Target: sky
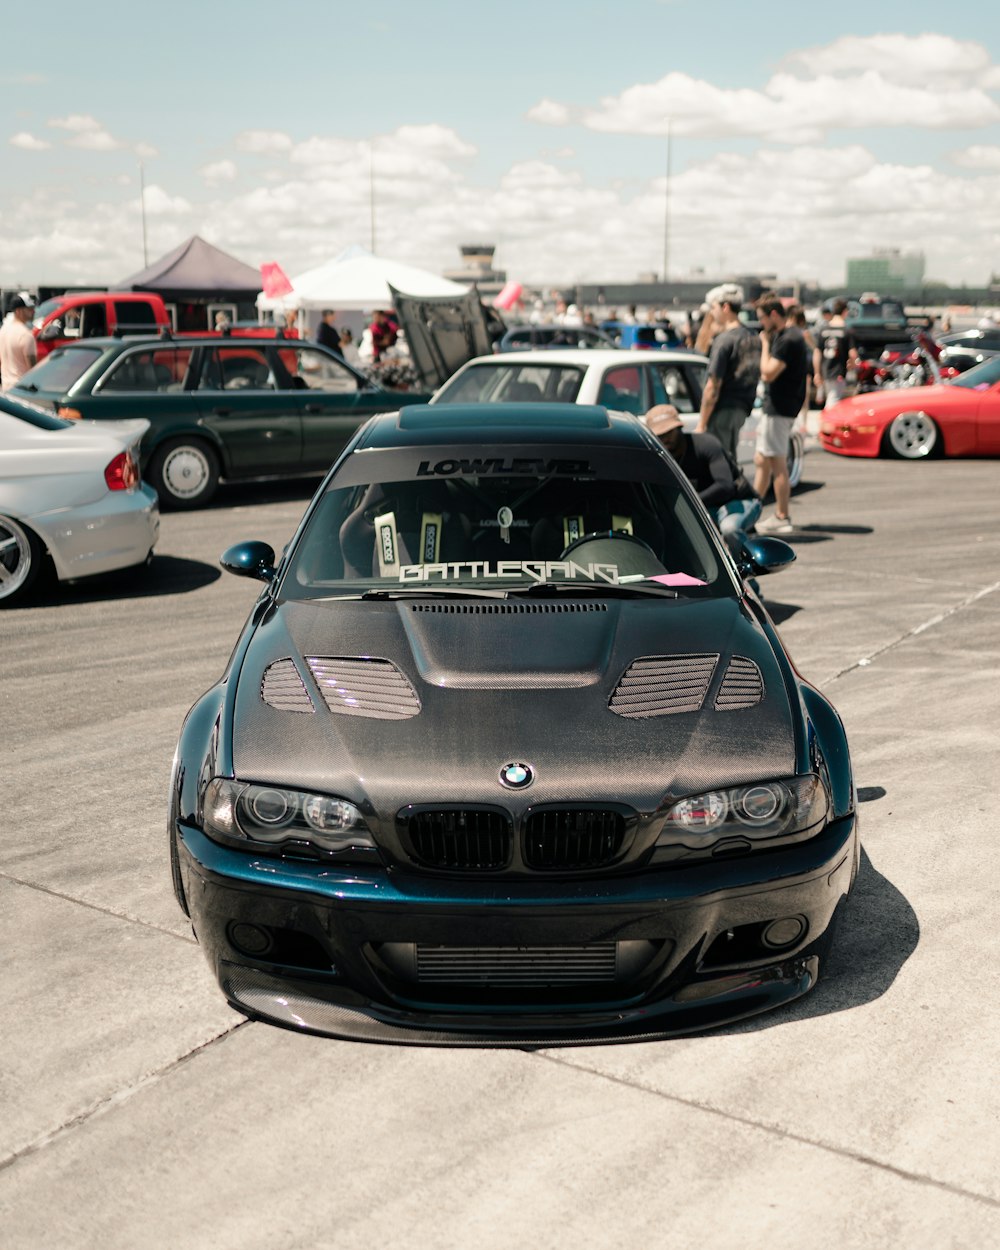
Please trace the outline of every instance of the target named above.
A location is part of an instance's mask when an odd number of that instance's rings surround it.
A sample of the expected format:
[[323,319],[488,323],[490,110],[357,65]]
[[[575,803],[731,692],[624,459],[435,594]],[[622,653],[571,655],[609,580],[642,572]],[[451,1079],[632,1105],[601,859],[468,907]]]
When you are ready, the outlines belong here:
[[940,2],[755,5],[742,0],[516,1],[485,5],[439,0],[380,0],[376,5],[316,0],[172,0],[166,7],[125,0],[48,0],[44,6],[5,5],[0,100],[0,287],[112,284],[196,234],[253,266],[276,260],[292,278],[354,244],[437,272],[460,265],[460,244],[493,242],[496,266],[527,285],[630,281],[650,272],[676,278],[761,273],[837,286],[845,280],[845,259],[887,246],[925,253],[928,279],[983,286],[1000,267],[1000,5],[982,3],[960,24]]

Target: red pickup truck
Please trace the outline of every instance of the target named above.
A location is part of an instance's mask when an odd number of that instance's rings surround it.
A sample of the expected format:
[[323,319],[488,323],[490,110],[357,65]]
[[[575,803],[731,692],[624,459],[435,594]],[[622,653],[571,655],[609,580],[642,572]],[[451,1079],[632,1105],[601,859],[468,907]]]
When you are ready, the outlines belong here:
[[[106,292],[69,293],[46,300],[36,308],[32,326],[39,360],[56,347],[84,338],[114,335],[147,337],[166,330],[178,335],[222,333],[215,329],[215,314],[222,311],[233,321],[236,305],[222,301],[196,306],[195,316],[204,323],[200,326],[185,324],[177,325],[177,308],[166,304],[160,296],[150,292]],[[230,328],[231,335],[249,337],[275,337],[274,325],[242,325]],[[297,337],[295,330],[285,330],[285,337]]]

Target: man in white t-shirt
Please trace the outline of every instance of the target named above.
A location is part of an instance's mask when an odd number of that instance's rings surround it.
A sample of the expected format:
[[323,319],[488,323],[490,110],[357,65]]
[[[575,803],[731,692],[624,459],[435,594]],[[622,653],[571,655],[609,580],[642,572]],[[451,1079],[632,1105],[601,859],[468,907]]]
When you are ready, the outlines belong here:
[[37,345],[30,328],[34,310],[34,300],[26,291],[11,297],[8,306],[8,314],[0,327],[0,389],[5,392],[11,389],[22,376],[37,362]]

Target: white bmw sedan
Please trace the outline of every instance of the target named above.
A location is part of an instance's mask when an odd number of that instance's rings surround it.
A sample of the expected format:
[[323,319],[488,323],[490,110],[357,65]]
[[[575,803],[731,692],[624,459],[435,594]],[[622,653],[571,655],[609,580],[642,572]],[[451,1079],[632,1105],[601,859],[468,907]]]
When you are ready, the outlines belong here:
[[3,395],[0,399],[0,606],[7,606],[27,594],[42,573],[51,569],[59,580],[69,580],[143,564],[150,558],[160,528],[157,492],[140,481],[136,445],[149,424],[144,420],[110,423],[66,421],[39,406]]
[[[608,409],[640,416],[656,404],[674,404],[689,431],[695,428],[708,364],[706,356],[685,350],[654,350],[632,351],[567,348],[510,353],[474,358],[462,366],[436,393],[431,403],[525,402],[564,402],[604,406]],[[741,465],[752,466],[758,421],[756,410],[743,426],[738,447]],[[803,436],[795,432],[789,454],[789,471],[793,487],[798,484],[802,474]]]

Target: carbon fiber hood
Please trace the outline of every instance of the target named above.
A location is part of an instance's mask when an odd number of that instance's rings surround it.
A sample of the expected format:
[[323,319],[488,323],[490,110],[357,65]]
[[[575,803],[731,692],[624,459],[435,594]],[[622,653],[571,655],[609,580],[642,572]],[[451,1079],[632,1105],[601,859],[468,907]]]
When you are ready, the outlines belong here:
[[[797,734],[782,668],[759,624],[734,601],[503,601],[388,601],[283,603],[256,630],[239,675],[232,740],[235,773],[238,778],[318,790],[351,799],[384,820],[408,803],[494,803],[516,812],[541,802],[614,801],[653,812],[666,798],[725,784],[793,774]],[[623,675],[638,658],[702,656],[698,663],[711,674],[699,709],[656,715],[620,715],[608,707]],[[324,696],[322,660],[355,660],[352,670],[372,671],[359,661],[380,660],[396,684],[395,667],[413,692],[398,719],[379,719],[360,710],[347,691],[346,706]],[[760,671],[759,691],[753,705],[717,711],[716,701],[734,656]],[[531,763],[535,784],[520,793],[504,789],[497,778],[501,767],[512,760]],[[270,693],[276,673],[291,679],[291,698]]]

